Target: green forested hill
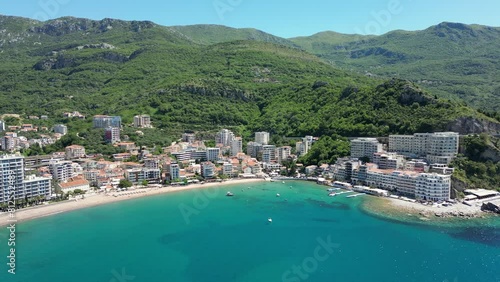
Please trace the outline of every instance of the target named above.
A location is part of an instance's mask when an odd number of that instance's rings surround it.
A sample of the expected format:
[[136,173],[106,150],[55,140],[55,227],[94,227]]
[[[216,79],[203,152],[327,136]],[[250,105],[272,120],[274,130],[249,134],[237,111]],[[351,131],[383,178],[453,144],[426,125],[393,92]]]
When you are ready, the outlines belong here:
[[[336,134],[347,136],[384,135],[391,133],[411,133],[417,131],[445,130],[457,118],[475,118],[473,124],[493,121],[460,103],[441,99],[422,90],[415,83],[398,79],[371,78],[336,68],[308,52],[281,44],[274,44],[261,39],[225,42],[206,45],[181,32],[179,28],[163,27],[150,22],[130,22],[108,19],[100,21],[72,18],[65,18],[44,22],[11,17],[0,17],[0,78],[0,113],[18,113],[24,115],[47,115],[59,118],[64,111],[79,111],[87,115],[102,114],[123,115],[125,122],[131,122],[133,115],[144,113],[151,115],[155,126],[175,132],[186,130],[212,129],[224,126],[237,127],[244,131],[268,130],[275,134],[290,136]],[[484,128],[476,126],[465,130],[476,132]],[[494,130],[498,124],[493,122],[489,128]]]
[[364,36],[346,35],[329,32],[320,33],[309,37],[294,38],[290,40],[306,50],[323,58],[339,68],[356,71],[364,74],[382,77],[398,77],[413,80],[440,97],[455,99],[461,98],[470,105],[484,110],[495,111],[500,111],[500,32],[500,28],[445,22],[421,31],[410,32],[406,31],[395,31],[379,36]]

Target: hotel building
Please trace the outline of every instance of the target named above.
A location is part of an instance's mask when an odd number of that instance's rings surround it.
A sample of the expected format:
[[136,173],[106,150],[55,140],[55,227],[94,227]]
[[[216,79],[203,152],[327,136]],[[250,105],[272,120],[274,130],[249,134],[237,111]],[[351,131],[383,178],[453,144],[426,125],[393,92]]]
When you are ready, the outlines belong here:
[[50,197],[52,188],[51,185],[51,179],[44,177],[37,177],[33,175],[25,176],[24,157],[15,155],[5,155],[0,157],[0,203],[8,203],[12,199],[11,195],[13,195],[16,200],[41,196],[45,197],[47,199]]
[[350,142],[351,146],[351,158],[368,158],[371,160],[373,159],[374,153],[382,152],[383,150],[382,144],[378,142],[376,138],[357,138],[359,139],[355,139]]

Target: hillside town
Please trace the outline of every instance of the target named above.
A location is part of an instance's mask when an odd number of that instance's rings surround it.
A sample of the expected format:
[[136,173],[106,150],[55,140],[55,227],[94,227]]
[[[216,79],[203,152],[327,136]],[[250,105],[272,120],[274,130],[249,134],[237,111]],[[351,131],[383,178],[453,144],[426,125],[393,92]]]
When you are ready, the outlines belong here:
[[[151,148],[139,147],[133,142],[122,141],[120,135],[123,126],[121,116],[95,115],[92,124],[94,128],[104,129],[104,141],[121,150],[109,159],[99,154],[86,154],[85,147],[78,145],[67,146],[64,151],[27,157],[19,154],[19,150],[35,143],[41,145],[53,142],[68,132],[68,128],[61,124],[53,127],[53,138],[40,143],[38,139],[27,140],[17,137],[17,132],[28,130],[39,130],[29,125],[18,127],[7,126],[8,131],[2,136],[1,148],[6,154],[1,155],[0,162],[2,169],[1,204],[6,205],[13,190],[16,198],[28,203],[78,196],[88,193],[120,191],[132,186],[139,187],[176,185],[211,182],[239,178],[255,178],[272,179],[282,177],[313,180],[323,183],[345,183],[345,187],[361,187],[381,189],[397,196],[420,201],[445,202],[456,197],[451,195],[451,176],[454,169],[448,166],[459,152],[459,134],[454,132],[418,133],[411,135],[392,135],[387,138],[388,144],[383,144],[376,138],[355,138],[350,141],[350,156],[337,159],[336,163],[305,166],[297,162],[300,157],[306,155],[318,138],[311,136],[304,136],[292,146],[278,146],[271,144],[270,132],[255,132],[253,141],[244,144],[243,138],[234,134],[231,130],[223,129],[215,133],[213,147],[205,146],[206,140],[200,140],[195,133],[185,133],[169,146],[162,148],[161,153],[153,153]],[[136,115],[132,126],[138,128],[153,128],[149,115]],[[466,200],[498,196],[496,192],[474,191],[469,189]],[[85,119],[83,115],[76,112],[64,115]],[[6,130],[5,122],[1,122],[0,130]]]

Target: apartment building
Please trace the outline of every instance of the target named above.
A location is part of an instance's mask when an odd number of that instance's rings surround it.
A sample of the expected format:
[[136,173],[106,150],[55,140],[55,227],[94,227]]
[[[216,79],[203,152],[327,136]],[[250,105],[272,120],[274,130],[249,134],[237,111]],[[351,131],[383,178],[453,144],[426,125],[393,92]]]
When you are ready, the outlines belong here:
[[25,172],[24,157],[16,155],[4,155],[0,157],[0,203],[7,203],[14,199],[19,199],[32,198],[42,196],[47,199],[50,197],[52,192],[51,179],[44,177],[37,177],[34,175],[25,176]]
[[431,173],[422,173],[417,177],[415,193],[417,199],[431,201],[445,201],[450,199],[451,177],[450,175],[446,175]]
[[234,137],[232,141],[231,142],[231,156],[235,156],[243,151],[242,148],[242,138],[240,137]]
[[68,129],[66,125],[60,124],[58,124],[54,126],[54,132],[57,133],[64,135],[66,135],[68,133]]
[[115,143],[120,142],[120,128],[118,127],[107,127],[105,130],[105,141],[108,143],[114,144]]
[[276,159],[276,146],[274,145],[263,145],[262,158],[262,162],[265,163],[270,163],[275,161]]
[[232,142],[235,136],[233,132],[227,129],[222,129],[222,130],[216,133],[216,135],[215,140],[216,144],[221,144],[225,147],[227,146],[231,146],[231,142]]
[[119,116],[118,116],[97,115],[93,117],[93,127],[96,128],[105,128],[112,127],[121,128],[121,117]]
[[449,164],[458,153],[459,145],[459,137],[458,133],[452,132],[438,132],[434,133],[417,133],[413,135],[389,135],[389,151],[396,152],[406,155],[416,157],[423,157],[431,164],[437,163],[438,164]]
[[357,138],[359,139],[355,139],[350,142],[351,148],[351,158],[368,158],[372,160],[375,153],[382,152],[383,150],[382,144],[378,142],[379,141],[375,138]]
[[255,132],[255,142],[263,145],[267,145],[269,144],[270,136],[269,132]]
[[86,154],[85,149],[83,146],[77,145],[70,145],[72,146],[67,146],[65,149],[65,158],[68,160],[72,159],[76,159],[85,157]]
[[65,182],[70,178],[74,177],[75,175],[73,165],[74,164],[70,161],[54,161],[56,160],[49,162],[49,169],[53,179],[59,182]]
[[136,115],[138,116],[134,116],[134,127],[141,128],[151,128],[151,119],[149,115]]

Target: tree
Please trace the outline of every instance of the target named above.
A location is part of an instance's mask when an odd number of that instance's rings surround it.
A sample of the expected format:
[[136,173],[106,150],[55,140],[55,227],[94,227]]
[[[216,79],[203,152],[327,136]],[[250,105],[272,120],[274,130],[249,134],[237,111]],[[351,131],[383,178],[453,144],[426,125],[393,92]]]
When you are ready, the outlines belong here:
[[148,186],[148,184],[149,184],[147,180],[142,180],[141,185],[144,186]]
[[122,179],[121,181],[120,179],[119,185],[118,183],[119,188],[128,188],[132,186],[133,185],[131,181],[130,183],[130,181],[126,179]]

